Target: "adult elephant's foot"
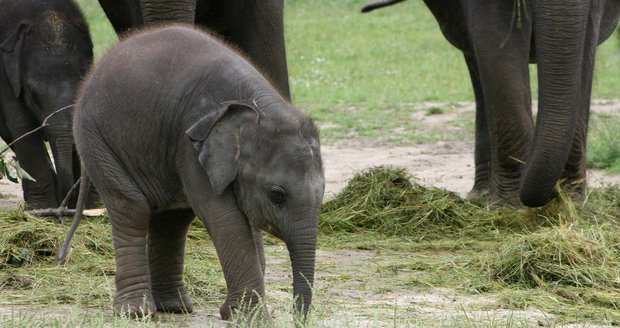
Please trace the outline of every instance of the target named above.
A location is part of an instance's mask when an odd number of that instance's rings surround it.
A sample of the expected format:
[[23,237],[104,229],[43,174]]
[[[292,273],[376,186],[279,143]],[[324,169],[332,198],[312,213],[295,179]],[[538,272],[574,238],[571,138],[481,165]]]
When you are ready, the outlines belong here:
[[220,315],[223,320],[231,320],[234,315],[240,315],[245,316],[252,322],[252,326],[256,325],[263,326],[261,323],[269,325],[272,321],[266,306],[262,301],[258,300],[259,297],[255,295],[250,300],[246,299],[241,302],[235,300],[233,301],[229,296],[220,309]]
[[155,302],[158,311],[172,313],[191,313],[193,310],[193,302],[186,287],[183,284],[181,287],[164,290],[159,290],[153,287],[153,295]]
[[484,200],[485,204],[487,200],[489,195],[489,191],[488,186],[485,188],[477,188],[474,186],[475,187],[471,189],[466,196],[466,199],[475,202],[479,200]]
[[27,187],[25,182],[22,185],[23,191],[23,195],[24,201],[28,210],[37,209],[41,209],[56,208],[61,204],[55,197],[54,193],[47,191],[38,191],[32,190],[35,188]]
[[467,200],[480,205],[486,205],[488,201],[489,197],[489,189],[490,191],[489,182],[489,165],[487,161],[482,164],[476,164],[476,173],[473,187],[466,196]]
[[492,209],[507,207],[514,208],[518,208],[523,206],[517,194],[512,195],[514,196],[506,197],[507,196],[501,197],[489,197],[488,207]]
[[513,207],[517,208],[522,206],[519,196],[520,181],[521,177],[520,171],[513,167],[510,167],[502,171],[496,170],[491,177],[489,184],[489,208],[506,207]]
[[135,291],[125,294],[118,294],[114,297],[113,306],[115,313],[122,315],[125,315],[133,317],[143,317],[156,312],[156,307],[152,297],[148,293]]
[[563,180],[561,184],[562,188],[567,195],[575,202],[582,202],[585,200],[586,194],[587,185],[585,177],[578,177],[572,178],[562,177]]

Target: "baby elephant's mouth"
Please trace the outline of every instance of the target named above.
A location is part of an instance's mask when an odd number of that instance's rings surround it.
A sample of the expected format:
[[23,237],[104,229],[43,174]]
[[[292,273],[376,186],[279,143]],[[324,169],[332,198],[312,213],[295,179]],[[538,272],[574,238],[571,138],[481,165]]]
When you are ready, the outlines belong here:
[[277,238],[282,239],[282,237],[276,227],[270,223],[266,223],[259,227],[259,228],[264,231],[272,235]]

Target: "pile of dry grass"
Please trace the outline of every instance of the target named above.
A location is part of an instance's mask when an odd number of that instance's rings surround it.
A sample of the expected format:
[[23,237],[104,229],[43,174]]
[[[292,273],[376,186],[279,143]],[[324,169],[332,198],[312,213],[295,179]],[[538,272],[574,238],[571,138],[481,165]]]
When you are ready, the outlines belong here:
[[0,302],[25,304],[34,303],[59,303],[82,304],[89,306],[97,306],[108,303],[111,297],[110,276],[114,274],[113,252],[110,227],[106,218],[92,218],[83,222],[73,242],[74,250],[69,256],[67,265],[56,265],[55,258],[69,228],[67,224],[60,224],[57,220],[35,217],[20,211],[0,212],[0,295]]
[[[64,240],[68,227],[52,219],[48,219],[32,216],[20,211],[1,212],[0,227],[0,268],[10,265],[16,267],[39,263],[53,263],[58,251]],[[81,225],[74,242],[74,247],[80,248],[81,251],[73,256],[77,261],[92,261],[94,257],[113,258],[113,249],[110,230],[105,218],[102,219],[90,219],[89,223]]]
[[500,207],[490,210],[482,204],[462,199],[455,193],[442,189],[428,188],[415,183],[415,178],[401,168],[373,167],[356,174],[342,191],[334,198],[323,205],[320,225],[321,231],[326,233],[341,232],[372,231],[392,235],[401,235],[414,236],[427,235],[450,236],[456,233],[473,237],[478,237],[490,231],[512,232],[528,232],[543,228],[569,224],[586,224],[615,221],[620,212],[620,188],[609,188],[598,190],[589,194],[585,205],[578,207],[564,191],[560,190],[559,195],[545,207],[535,209]]
[[461,230],[470,224],[473,212],[478,211],[478,207],[462,199],[454,193],[441,189],[427,188],[413,182],[413,177],[406,173],[404,169],[396,168],[377,167],[368,169],[357,174],[351,179],[346,187],[333,199],[324,204],[321,217],[320,227],[323,232],[371,230],[390,235],[418,235],[422,234],[431,236],[435,234],[443,235]]
[[12,212],[2,212],[2,218],[0,218],[0,229],[3,233],[0,236],[0,269],[9,265],[14,266],[22,266],[41,261],[48,261],[52,258],[62,241],[63,233],[60,226],[48,220],[44,220],[29,216],[23,212],[17,211]]

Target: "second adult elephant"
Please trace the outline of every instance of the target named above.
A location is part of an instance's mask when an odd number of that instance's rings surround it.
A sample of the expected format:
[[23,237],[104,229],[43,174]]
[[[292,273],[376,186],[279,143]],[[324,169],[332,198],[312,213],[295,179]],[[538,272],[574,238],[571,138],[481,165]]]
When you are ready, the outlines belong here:
[[[92,61],[92,44],[85,20],[78,7],[70,0],[27,1],[23,0],[0,0],[0,135],[7,144],[17,141],[11,147],[22,167],[37,181],[22,181],[24,199],[28,208],[54,208],[58,206],[79,176],[79,163],[73,141],[71,111],[65,108],[72,104],[80,82]],[[48,125],[41,130],[15,141],[22,136],[40,126],[45,120]],[[45,141],[49,141],[54,163],[50,161]]]
[[164,22],[174,22],[190,24],[195,24],[215,32],[222,36],[228,41],[240,48],[283,96],[290,100],[290,94],[284,37],[283,14],[284,0],[181,0],[167,1],[145,0],[98,0],[116,31],[119,35],[139,26],[158,24]]
[[[445,38],[463,53],[470,75],[476,100],[476,118],[475,181],[471,196],[489,191],[490,201],[517,205],[521,203],[531,207],[546,205],[555,195],[555,186],[559,179],[572,186],[577,194],[584,194],[586,173],[585,163],[587,130],[596,46],[612,35],[620,16],[620,0],[506,0],[484,1],[462,0],[424,0],[435,17]],[[538,117],[535,125],[532,119],[529,62],[538,63],[539,89]],[[372,3],[367,9],[388,5],[400,1],[389,0]]]

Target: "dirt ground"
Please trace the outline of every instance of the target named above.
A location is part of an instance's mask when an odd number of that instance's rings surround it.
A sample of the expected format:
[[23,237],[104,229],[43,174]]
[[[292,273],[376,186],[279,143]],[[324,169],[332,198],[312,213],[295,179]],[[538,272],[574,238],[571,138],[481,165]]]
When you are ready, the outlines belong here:
[[[346,288],[330,281],[330,277],[336,275],[342,276],[343,262],[350,271],[348,275],[365,274],[384,260],[381,254],[372,251],[342,250],[331,252],[319,250],[317,257],[317,287],[316,304],[327,303],[329,307],[340,303],[342,307],[327,316],[334,317],[339,326],[367,327],[374,326],[394,326],[389,313],[366,313],[375,308],[396,313],[396,309],[409,311],[418,318],[433,316],[443,318],[464,316],[479,318],[489,316],[493,320],[500,318],[523,318],[532,325],[546,325],[551,316],[534,309],[522,311],[495,310],[491,313],[487,311],[470,311],[465,309],[473,304],[480,308],[487,304],[492,304],[494,300],[484,296],[460,296],[447,289],[434,289],[429,292],[390,291],[379,294],[370,291],[365,287],[348,283]],[[332,198],[356,172],[373,166],[388,165],[405,168],[423,184],[447,189],[465,195],[473,183],[473,140],[465,140],[451,143],[442,142],[417,144],[404,147],[386,146],[376,146],[371,142],[343,141],[322,145],[326,182],[326,198]],[[278,297],[283,291],[272,286],[290,283],[290,271],[285,248],[281,246],[268,246],[267,293]],[[0,208],[18,208],[22,202],[20,186],[1,179],[0,184]],[[591,188],[613,183],[620,184],[620,176],[610,176],[598,171],[588,171],[588,182]],[[198,312],[191,315],[188,326],[201,325],[208,323],[218,326],[217,311]],[[593,112],[620,112],[620,102],[598,101],[593,106]],[[447,124],[448,120],[440,118],[441,114],[426,118],[422,116],[417,118],[431,120],[428,124]],[[342,322],[342,315],[361,307],[369,308]],[[473,104],[464,109],[473,111]],[[386,321],[376,319],[385,316]],[[11,310],[19,309],[18,305]]]
[[[341,190],[355,173],[372,166],[387,165],[405,168],[426,185],[439,187],[465,194],[473,184],[473,141],[467,141],[452,143],[429,143],[403,147],[376,146],[362,145],[357,143],[345,141],[321,146],[324,164],[326,183],[325,198],[331,198]],[[23,200],[21,186],[2,178],[0,182],[0,208],[14,208],[22,205]]]
[[[335,196],[358,171],[375,166],[390,166],[406,168],[422,185],[444,188],[458,193],[465,196],[473,184],[474,169],[473,164],[473,155],[474,145],[473,141],[424,143],[405,147],[361,145],[355,142],[344,141],[321,146],[325,172],[326,185],[325,198],[328,199]],[[0,209],[14,208],[22,206],[23,201],[21,185],[2,179],[0,183]],[[599,187],[606,184],[620,184],[620,175],[607,175],[597,170],[588,170],[588,184],[592,187]]]

